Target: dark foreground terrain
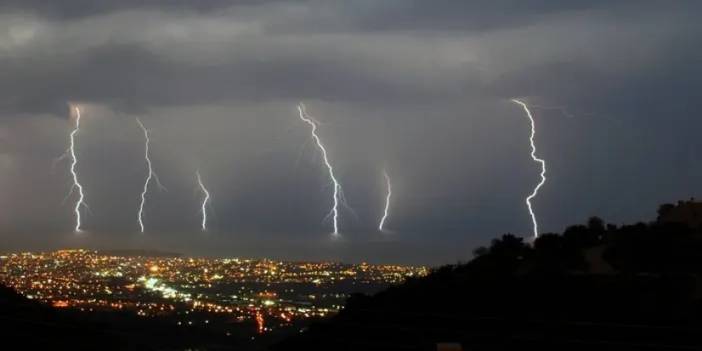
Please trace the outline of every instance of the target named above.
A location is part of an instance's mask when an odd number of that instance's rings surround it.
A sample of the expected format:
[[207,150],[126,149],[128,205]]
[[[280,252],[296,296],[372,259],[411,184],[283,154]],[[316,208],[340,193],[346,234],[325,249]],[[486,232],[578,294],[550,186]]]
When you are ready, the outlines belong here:
[[438,345],[444,343],[447,350],[666,350],[702,350],[702,230],[682,221],[666,221],[664,215],[671,205],[661,207],[659,221],[623,226],[605,225],[599,218],[591,218],[587,225],[570,226],[563,234],[543,234],[531,246],[509,233],[493,241],[491,247],[475,250],[476,258],[468,263],[442,267],[425,278],[415,279],[372,296],[356,295],[349,300],[345,309],[337,316],[325,323],[312,325],[308,331],[275,346],[276,350],[436,350]]
[[0,287],[0,327],[3,337],[3,344],[0,349],[7,350],[182,350],[192,347],[203,347],[210,350],[231,349],[233,345],[242,344],[238,349],[246,349],[245,335],[225,335],[198,328],[177,328],[175,324],[166,320],[140,318],[132,313],[108,312],[81,312],[74,310],[58,310],[28,299],[5,287]]

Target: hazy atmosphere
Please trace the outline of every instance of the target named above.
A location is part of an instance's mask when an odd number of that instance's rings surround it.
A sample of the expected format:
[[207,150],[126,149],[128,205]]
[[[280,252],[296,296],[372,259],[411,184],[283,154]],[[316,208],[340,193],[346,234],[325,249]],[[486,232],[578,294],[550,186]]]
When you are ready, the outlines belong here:
[[[421,1],[69,1],[3,0],[0,9],[0,251],[53,249],[67,247],[162,249],[197,255],[392,263],[437,264],[469,259],[471,250],[506,232],[530,238],[533,225],[524,201],[539,180],[540,167],[530,158],[530,124],[521,108],[509,100],[516,97],[528,103],[535,119],[537,154],[547,162],[547,181],[533,202],[541,232],[553,232],[596,215],[614,223],[654,220],[658,204],[702,195],[701,68],[702,3],[695,1],[532,1]],[[295,107],[302,101],[319,124],[318,130],[350,209],[340,206],[340,238],[331,238],[332,223],[324,218],[332,207],[332,187],[321,154]],[[78,172],[89,210],[82,211],[83,233],[73,233],[75,192],[66,198],[71,187],[70,160],[64,157],[74,125],[69,104],[81,106],[80,131],[75,140]],[[143,214],[145,233],[139,231],[137,212],[147,170],[144,154],[144,135],[136,121],[137,116],[150,131],[150,160],[166,191],[151,184]],[[197,169],[212,196],[207,231],[202,231]],[[383,168],[392,180],[392,199],[384,233],[378,230],[386,193]]]

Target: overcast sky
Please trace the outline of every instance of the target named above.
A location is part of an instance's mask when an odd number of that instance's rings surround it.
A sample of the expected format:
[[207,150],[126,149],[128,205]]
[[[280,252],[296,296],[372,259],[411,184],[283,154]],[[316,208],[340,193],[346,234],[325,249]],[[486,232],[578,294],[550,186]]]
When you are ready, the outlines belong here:
[[[524,200],[539,180],[539,166],[530,159],[528,118],[509,98],[519,97],[531,105],[535,119],[537,154],[548,162],[548,180],[533,204],[542,232],[558,231],[596,214],[615,224],[654,219],[658,204],[702,195],[702,122],[700,118],[702,82],[702,3],[695,1],[454,1],[366,0],[344,1],[137,1],[79,0],[73,1],[1,0],[0,13],[0,251],[51,249],[60,247],[157,248],[202,255],[435,264],[470,259],[472,249],[505,232],[531,236],[531,222]],[[330,239],[331,223],[323,221],[331,205],[332,187],[307,125],[298,118],[295,106],[300,100],[320,123],[319,131],[352,211],[341,209],[341,240]],[[68,160],[54,162],[66,149],[73,124],[67,103],[82,105],[81,129],[76,139],[79,175],[90,210],[83,213],[83,234],[73,234],[75,193],[63,201],[71,186]],[[151,130],[153,165],[167,191],[150,188],[143,216],[147,232],[139,234],[136,213],[146,171],[143,138],[136,116]],[[199,231],[201,197],[194,178],[197,168],[213,196],[208,233]],[[392,177],[394,194],[385,234],[377,230],[385,194],[382,168]]]

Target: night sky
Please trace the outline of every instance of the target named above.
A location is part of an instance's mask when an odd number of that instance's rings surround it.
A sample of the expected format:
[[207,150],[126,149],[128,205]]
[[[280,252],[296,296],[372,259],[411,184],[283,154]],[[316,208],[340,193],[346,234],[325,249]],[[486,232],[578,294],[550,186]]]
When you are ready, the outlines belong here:
[[[303,1],[72,1],[4,0],[0,2],[0,251],[38,250],[68,247],[113,248],[155,248],[199,255],[434,264],[470,259],[472,249],[503,233],[531,236],[531,222],[524,200],[539,180],[539,166],[529,158],[529,120],[509,98],[519,97],[531,106],[537,125],[537,154],[548,162],[548,181],[533,204],[543,232],[560,231],[595,214],[614,224],[654,219],[658,204],[702,195],[702,45],[702,1],[411,1],[407,0]],[[301,101],[320,123],[319,130],[353,213],[341,208],[341,239],[330,238],[331,222],[322,222],[330,208],[332,187],[307,125],[298,118],[296,104]],[[90,210],[84,212],[82,235],[73,234],[75,195],[63,200],[72,185],[67,160],[53,162],[66,150],[73,125],[67,104],[73,102],[82,106],[82,128],[76,140],[79,174]],[[151,186],[144,213],[146,233],[139,233],[136,212],[146,171],[143,138],[136,116],[150,129],[152,163],[167,191]],[[200,232],[199,196],[195,175],[197,168],[212,194],[211,231]],[[394,194],[385,234],[376,229],[384,201],[383,167],[392,177]]]

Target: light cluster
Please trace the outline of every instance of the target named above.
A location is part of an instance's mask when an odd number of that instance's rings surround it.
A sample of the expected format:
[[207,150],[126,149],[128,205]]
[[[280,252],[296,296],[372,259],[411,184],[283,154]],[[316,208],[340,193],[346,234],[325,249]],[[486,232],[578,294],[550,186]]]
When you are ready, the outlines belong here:
[[345,264],[330,262],[289,262],[261,259],[221,258],[217,259],[201,258],[126,256],[107,254],[86,250],[61,250],[47,253],[18,253],[0,256],[0,282],[14,288],[28,298],[45,302],[58,308],[75,308],[83,310],[129,310],[140,316],[189,316],[180,322],[192,321],[191,315],[200,315],[209,322],[213,315],[227,315],[237,320],[268,321],[263,330],[308,318],[322,317],[338,312],[352,292],[373,292],[389,285],[403,282],[407,277],[427,275],[427,268],[391,265]]

